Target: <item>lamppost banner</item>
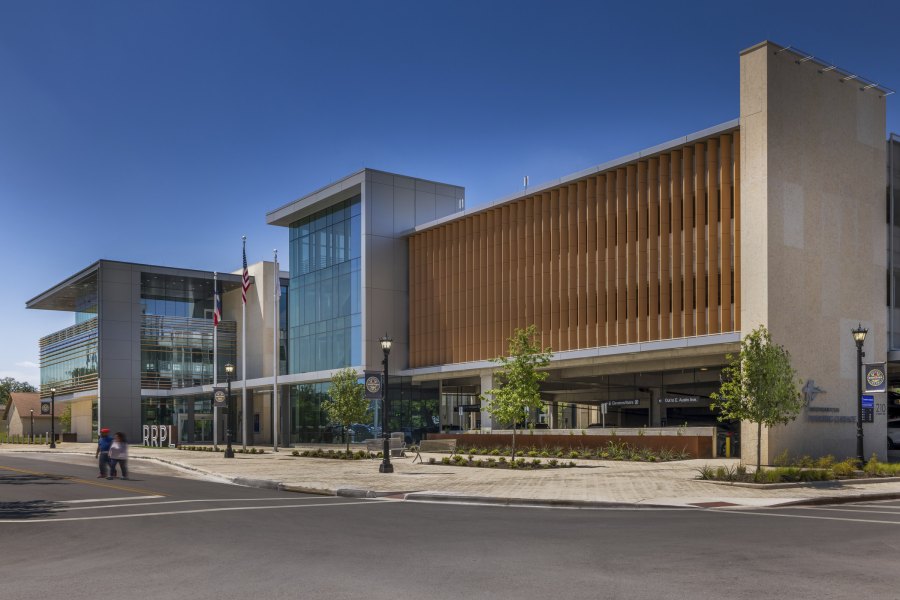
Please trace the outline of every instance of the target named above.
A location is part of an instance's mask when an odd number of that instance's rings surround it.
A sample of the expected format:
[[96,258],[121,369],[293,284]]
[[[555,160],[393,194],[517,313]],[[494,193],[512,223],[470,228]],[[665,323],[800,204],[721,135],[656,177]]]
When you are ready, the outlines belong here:
[[382,375],[380,372],[366,371],[364,375],[365,387],[365,398],[371,400],[381,400],[382,380]]
[[877,363],[873,364],[865,364],[865,375],[865,392],[869,393],[878,392],[886,392],[887,385],[886,368],[886,363]]

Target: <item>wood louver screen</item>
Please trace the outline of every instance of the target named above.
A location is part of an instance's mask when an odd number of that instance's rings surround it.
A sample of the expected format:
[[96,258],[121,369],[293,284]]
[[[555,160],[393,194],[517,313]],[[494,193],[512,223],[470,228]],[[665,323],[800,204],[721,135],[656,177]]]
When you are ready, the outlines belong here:
[[416,367],[490,359],[505,352],[506,341],[515,328],[536,324],[544,346],[550,346],[554,352],[736,331],[740,330],[740,221],[739,132],[734,130],[555,187],[418,233],[409,238],[409,281],[410,367]]

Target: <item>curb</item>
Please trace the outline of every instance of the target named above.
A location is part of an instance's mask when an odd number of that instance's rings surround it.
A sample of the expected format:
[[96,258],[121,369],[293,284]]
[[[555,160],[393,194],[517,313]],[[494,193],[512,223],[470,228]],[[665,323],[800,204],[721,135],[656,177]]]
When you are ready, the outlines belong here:
[[484,504],[500,506],[543,507],[590,509],[595,508],[619,508],[639,510],[644,509],[657,509],[662,508],[674,510],[692,510],[700,507],[661,505],[663,504],[643,504],[624,502],[553,499],[534,499],[503,497],[461,495],[421,492],[415,492],[404,495],[404,500],[414,502],[438,502],[476,504]]
[[811,506],[827,504],[845,504],[859,502],[900,499],[900,492],[885,492],[883,493],[859,494],[841,496],[837,496],[810,498],[787,502],[774,505],[772,507],[795,506]]

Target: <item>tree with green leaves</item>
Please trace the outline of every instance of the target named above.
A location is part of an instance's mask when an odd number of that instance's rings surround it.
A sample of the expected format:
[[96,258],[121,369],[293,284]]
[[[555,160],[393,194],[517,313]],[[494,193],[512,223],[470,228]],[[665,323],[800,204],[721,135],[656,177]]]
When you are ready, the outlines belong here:
[[72,415],[72,407],[70,403],[66,403],[65,407],[59,415],[58,417],[61,429],[61,433],[68,433],[71,431]]
[[36,388],[28,382],[21,382],[11,377],[5,377],[0,380],[0,405],[6,405],[10,400],[10,394],[16,392],[37,392]]
[[549,365],[552,354],[549,348],[542,348],[537,340],[538,333],[534,324],[524,329],[516,328],[513,334],[508,340],[508,356],[491,359],[500,366],[496,373],[501,383],[500,387],[483,392],[481,397],[488,401],[488,411],[498,423],[512,423],[512,459],[515,459],[516,448],[515,444],[517,425],[527,419],[529,410],[536,412],[541,408],[540,383],[547,378],[547,372],[538,370]]
[[757,471],[761,464],[761,438],[762,428],[788,423],[796,418],[802,408],[799,380],[792,366],[789,352],[780,345],[773,343],[766,327],[761,325],[742,339],[739,356],[727,355],[728,364],[723,370],[720,390],[712,394],[711,408],[720,411],[719,420],[739,420],[757,423]]
[[[322,407],[330,420],[334,423],[340,424],[345,434],[352,423],[365,421],[369,412],[369,403],[364,396],[364,385],[359,382],[359,376],[353,368],[344,368],[334,373],[331,379],[331,385],[328,392],[328,398],[322,402]],[[350,438],[346,435],[346,449],[349,454]]]

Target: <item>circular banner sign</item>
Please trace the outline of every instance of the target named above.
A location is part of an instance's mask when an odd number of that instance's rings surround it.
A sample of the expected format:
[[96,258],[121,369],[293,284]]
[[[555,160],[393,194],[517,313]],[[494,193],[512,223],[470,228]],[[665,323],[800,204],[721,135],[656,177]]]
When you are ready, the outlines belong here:
[[51,407],[49,402],[41,402],[41,414],[44,415],[49,415],[51,412]]
[[372,394],[376,394],[380,392],[381,388],[381,382],[380,377],[375,375],[371,375],[366,378],[365,385],[368,392]]
[[218,389],[214,391],[214,401],[216,406],[220,407],[224,407],[226,403],[226,395],[225,391]]
[[868,385],[872,388],[880,388],[884,384],[885,380],[885,376],[884,371],[880,368],[870,368],[866,374],[866,378]]

